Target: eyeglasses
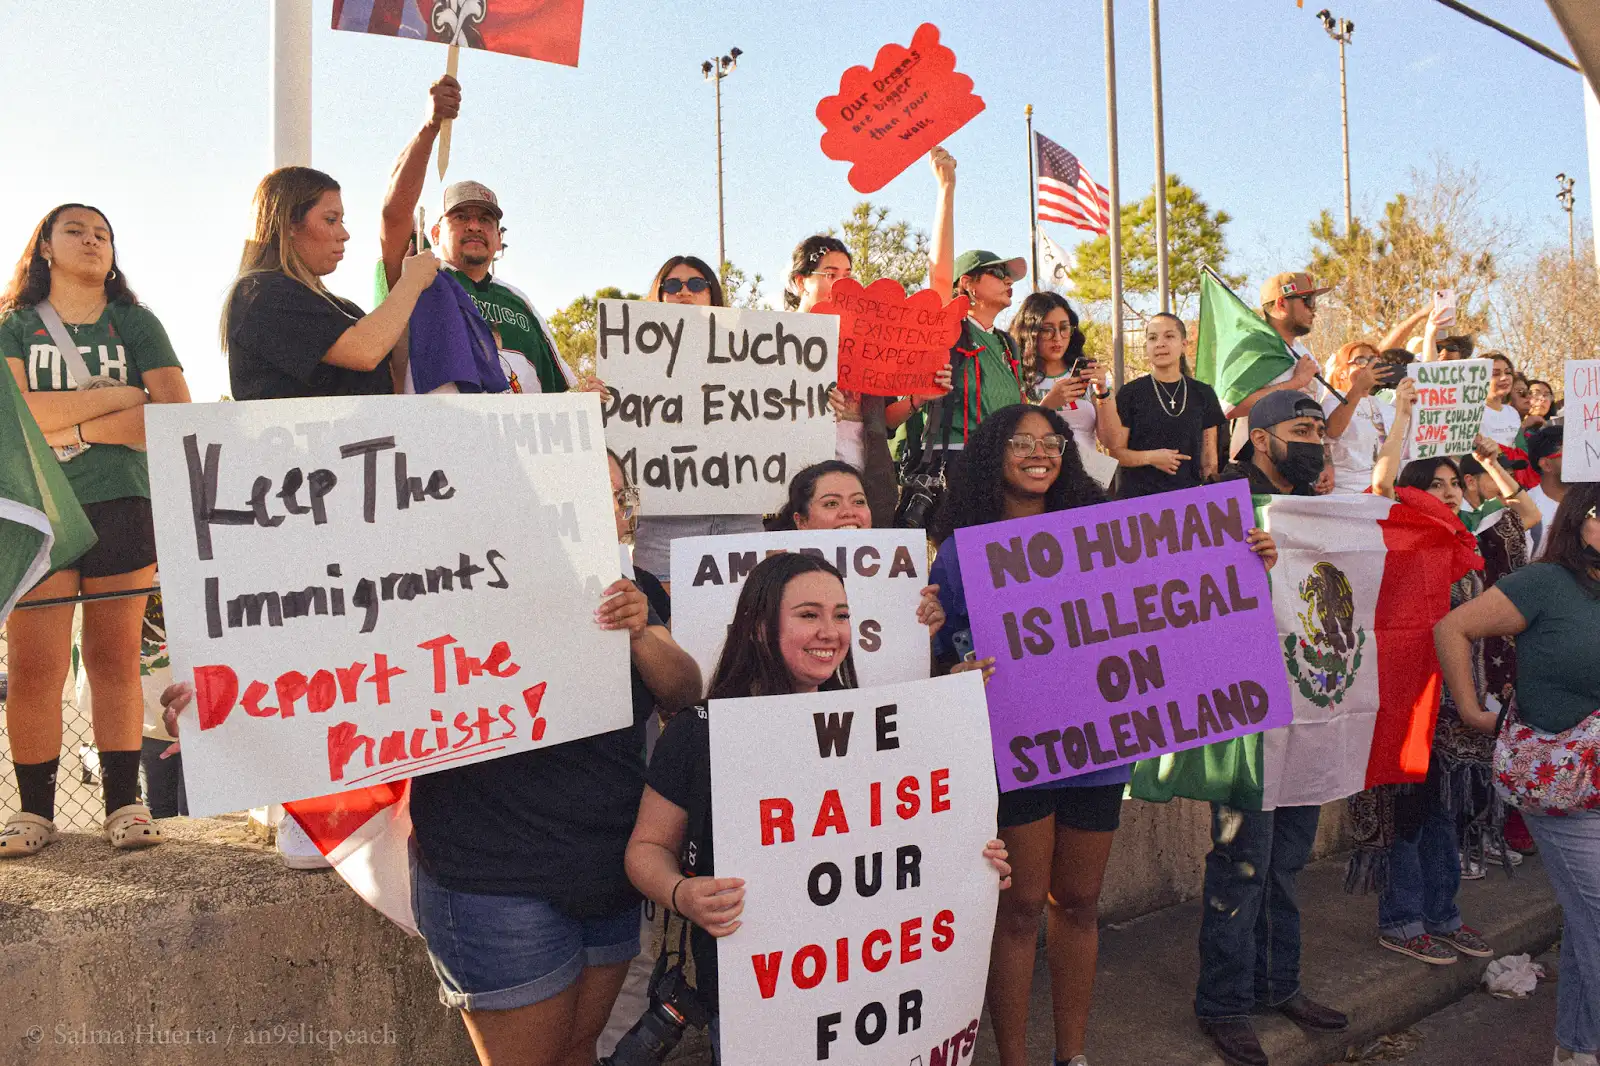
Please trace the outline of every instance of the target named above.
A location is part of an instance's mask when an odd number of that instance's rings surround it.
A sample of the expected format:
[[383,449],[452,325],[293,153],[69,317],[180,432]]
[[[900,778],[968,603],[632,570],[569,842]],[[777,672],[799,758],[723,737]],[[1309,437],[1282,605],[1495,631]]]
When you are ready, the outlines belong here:
[[1066,439],[1058,434],[1049,434],[1039,438],[1027,433],[1018,433],[1009,438],[1008,445],[1012,455],[1019,458],[1025,458],[1033,455],[1037,446],[1045,456],[1059,458],[1065,453]]
[[640,496],[636,487],[628,486],[621,489],[613,491],[614,504],[621,513],[624,520],[631,520],[639,508],[640,502]]
[[1033,333],[1040,339],[1070,338],[1073,328],[1069,325],[1059,327],[1051,325],[1041,325],[1034,328]]
[[668,278],[662,282],[661,289],[664,293],[675,295],[686,289],[693,294],[703,293],[709,289],[710,284],[704,277],[696,276],[688,279]]
[[1370,367],[1380,365],[1381,361],[1380,357],[1376,356],[1361,356],[1351,360],[1351,365],[1355,367]]
[[844,278],[848,278],[853,277],[853,268],[848,268],[841,270],[834,268],[826,268],[813,271],[812,275],[834,281]]

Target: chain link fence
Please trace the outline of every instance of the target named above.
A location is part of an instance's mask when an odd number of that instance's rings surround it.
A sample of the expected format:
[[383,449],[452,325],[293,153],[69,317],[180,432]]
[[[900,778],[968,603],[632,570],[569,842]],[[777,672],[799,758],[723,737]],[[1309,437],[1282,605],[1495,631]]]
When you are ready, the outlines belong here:
[[[99,831],[105,818],[101,792],[98,754],[95,749],[90,716],[79,709],[77,696],[80,666],[76,650],[82,612],[80,607],[74,620],[74,651],[72,664],[62,696],[63,739],[57,781],[55,823],[62,830]],[[11,757],[9,735],[4,723],[0,721],[0,799],[0,819],[20,809],[20,798]],[[0,678],[9,677],[8,648],[0,628]],[[0,701],[5,700],[6,683],[0,680]]]

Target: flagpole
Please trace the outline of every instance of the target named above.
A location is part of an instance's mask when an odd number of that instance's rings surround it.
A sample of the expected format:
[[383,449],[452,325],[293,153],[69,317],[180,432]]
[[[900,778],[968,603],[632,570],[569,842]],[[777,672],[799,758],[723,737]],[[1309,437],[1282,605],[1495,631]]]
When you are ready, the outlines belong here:
[[1150,21],[1156,177],[1155,191],[1157,274],[1160,310],[1164,313],[1171,312],[1169,262],[1167,185],[1164,148],[1164,129],[1159,11],[1160,0],[1150,0]]
[[292,165],[309,166],[312,160],[312,64],[312,0],[272,0],[270,21],[271,29],[269,56],[272,165],[274,169]]
[[1124,384],[1125,372],[1122,302],[1123,279],[1121,257],[1120,210],[1114,27],[1114,0],[1104,0],[1104,24],[1106,72],[1107,139],[1109,166],[1109,200],[1107,226],[1110,253],[1112,318],[1112,355],[1114,382],[1118,389]]
[[1032,271],[1032,291],[1039,292],[1039,245],[1037,215],[1037,184],[1034,153],[1034,138],[1032,128],[1032,120],[1033,106],[1029,103],[1025,108],[1029,173],[1030,255]]

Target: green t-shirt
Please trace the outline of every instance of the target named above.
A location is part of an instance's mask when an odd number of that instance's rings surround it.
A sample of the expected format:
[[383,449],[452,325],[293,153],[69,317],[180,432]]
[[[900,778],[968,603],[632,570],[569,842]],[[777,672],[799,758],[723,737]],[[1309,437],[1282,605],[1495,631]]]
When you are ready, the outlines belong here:
[[568,392],[571,382],[531,302],[520,290],[488,274],[481,283],[452,268],[446,268],[472,298],[486,321],[499,332],[502,348],[523,354],[538,373],[541,393]]
[[[997,410],[1024,402],[1017,369],[1014,365],[1003,330],[983,330],[969,318],[956,347],[968,352],[981,345],[975,357],[963,357],[957,362],[953,388],[940,402],[951,405],[950,430],[946,443],[960,446],[970,434],[966,432],[968,412],[972,414],[972,431],[987,416]],[[930,406],[927,422],[928,444],[936,448],[944,414]]]
[[1588,595],[1564,567],[1550,562],[1531,564],[1500,579],[1494,586],[1510,600],[1527,622],[1527,629],[1516,637],[1518,710],[1525,722],[1541,730],[1556,734],[1572,727],[1600,709],[1600,599]]
[[[154,369],[181,366],[164,329],[153,312],[137,304],[112,303],[94,324],[67,325],[92,376],[108,376],[123,384],[143,388],[143,373]],[[128,497],[149,497],[149,479],[145,453],[120,445],[95,443],[86,451],[61,465],[81,505]],[[31,308],[12,312],[0,321],[0,356],[23,363],[29,391],[71,391],[67,367],[38,314]]]

